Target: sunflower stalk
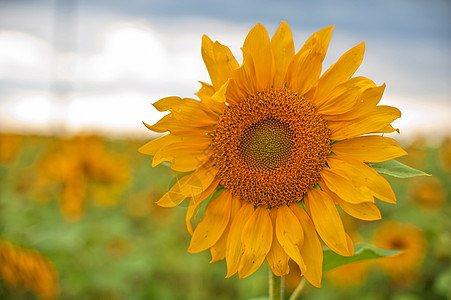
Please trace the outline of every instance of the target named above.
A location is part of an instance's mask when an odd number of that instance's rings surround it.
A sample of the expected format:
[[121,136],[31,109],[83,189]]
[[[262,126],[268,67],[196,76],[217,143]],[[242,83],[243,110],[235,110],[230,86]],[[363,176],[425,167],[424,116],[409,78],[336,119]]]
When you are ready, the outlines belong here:
[[270,268],[269,271],[269,299],[272,300],[283,300],[284,298],[284,277],[281,277],[274,274]]
[[290,297],[289,300],[295,300],[300,298],[300,295],[302,291],[306,284],[306,282],[305,277],[302,277],[298,285]]

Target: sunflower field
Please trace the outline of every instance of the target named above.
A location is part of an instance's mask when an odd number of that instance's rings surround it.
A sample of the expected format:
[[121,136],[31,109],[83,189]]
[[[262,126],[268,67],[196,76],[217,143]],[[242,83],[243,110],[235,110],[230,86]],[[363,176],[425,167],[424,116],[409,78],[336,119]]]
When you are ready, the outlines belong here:
[[[191,254],[185,251],[189,245],[190,236],[184,225],[187,206],[183,203],[176,208],[163,208],[154,204],[179,178],[180,174],[163,165],[152,168],[149,158],[136,150],[147,141],[138,139],[116,139],[92,135],[67,138],[0,134],[0,299],[266,299],[268,265],[264,265],[254,274],[242,281],[236,276],[225,279],[226,269],[224,261],[207,264],[211,259],[209,252]],[[363,222],[342,214],[344,224],[353,241],[370,244],[386,249],[399,249],[403,251],[394,256],[348,264],[324,273],[322,289],[309,285],[302,291],[302,299],[451,299],[451,205],[449,200],[451,181],[451,138],[446,138],[436,145],[428,144],[424,138],[419,137],[402,147],[410,154],[400,160],[404,163],[433,175],[400,180],[386,175],[397,196],[398,204],[378,203],[383,217],[381,221]],[[296,264],[290,265],[290,274],[284,277],[287,296],[298,284],[300,271]],[[199,222],[203,213],[201,208],[193,223]]]

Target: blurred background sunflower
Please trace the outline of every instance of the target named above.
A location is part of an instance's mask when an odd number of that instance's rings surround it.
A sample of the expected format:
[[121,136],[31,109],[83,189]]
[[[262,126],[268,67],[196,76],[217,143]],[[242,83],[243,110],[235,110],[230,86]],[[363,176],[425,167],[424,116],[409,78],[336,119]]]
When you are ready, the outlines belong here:
[[[364,62],[356,75],[369,76],[378,84],[387,83],[382,102],[399,108],[404,115],[392,124],[402,134],[391,134],[409,154],[400,161],[434,175],[408,180],[388,178],[398,198],[397,206],[380,204],[383,221],[346,223],[346,213],[341,217],[354,239],[367,243],[378,242],[381,247],[405,247],[405,257],[415,253],[415,265],[409,265],[408,258],[400,268],[410,271],[410,279],[402,279],[383,265],[394,265],[381,260],[335,270],[325,277],[322,290],[308,286],[303,297],[310,299],[451,299],[450,235],[451,129],[451,58],[448,53],[451,43],[451,4],[447,1],[314,1],[231,1],[213,4],[207,1],[172,1],[2,0],[0,4],[0,241],[0,299],[124,299],[212,299],[249,299],[266,295],[266,271],[263,267],[247,279],[224,278],[225,263],[219,262],[209,265],[210,255],[206,253],[192,255],[179,250],[189,247],[189,236],[183,226],[187,203],[172,211],[153,205],[180,177],[164,165],[152,169],[148,158],[138,153],[137,148],[152,137],[139,120],[155,123],[162,115],[151,108],[150,104],[167,95],[192,97],[198,80],[209,82],[209,77],[200,55],[201,35],[206,34],[229,46],[240,63],[242,59],[240,51],[246,32],[260,21],[272,36],[283,19],[290,25],[296,45],[301,45],[314,31],[335,24],[334,35],[323,65],[330,66],[344,52],[363,40],[367,41]],[[291,275],[287,275],[287,289],[294,288],[297,282],[289,284]],[[408,240],[394,242],[396,232]],[[386,234],[386,220],[394,229]],[[416,233],[402,234],[406,227]],[[409,243],[418,247],[409,251]]]

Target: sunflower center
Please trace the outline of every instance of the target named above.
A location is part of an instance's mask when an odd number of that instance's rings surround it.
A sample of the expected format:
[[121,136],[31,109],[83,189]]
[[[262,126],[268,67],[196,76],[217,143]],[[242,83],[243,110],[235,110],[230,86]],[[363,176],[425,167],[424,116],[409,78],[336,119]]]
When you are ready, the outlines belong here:
[[247,128],[244,131],[238,146],[244,161],[254,168],[265,170],[273,170],[286,164],[288,161],[291,155],[293,140],[293,134],[287,124],[277,119],[269,118],[253,124],[252,124]]
[[404,241],[400,239],[396,239],[391,241],[391,247],[394,249],[404,249],[406,246]]
[[312,104],[303,97],[287,89],[268,89],[249,96],[237,104],[227,106],[214,132],[212,147],[214,160],[219,170],[218,175],[223,186],[231,190],[234,195],[257,206],[261,205],[269,208],[292,204],[301,200],[306,192],[318,182],[320,174],[326,163],[326,159],[330,152],[329,131],[324,120],[316,113]]

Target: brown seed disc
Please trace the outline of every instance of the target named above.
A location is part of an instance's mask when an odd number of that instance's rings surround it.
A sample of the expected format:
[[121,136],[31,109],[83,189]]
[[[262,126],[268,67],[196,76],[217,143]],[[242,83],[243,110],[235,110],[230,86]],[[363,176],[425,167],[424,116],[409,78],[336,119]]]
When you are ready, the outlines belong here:
[[219,170],[218,175],[221,179],[221,184],[231,190],[232,194],[257,206],[261,205],[267,208],[278,207],[282,205],[288,205],[300,201],[305,193],[316,184],[330,152],[329,131],[323,118],[315,112],[313,105],[306,99],[287,89],[269,89],[250,96],[235,105],[227,106],[213,134],[213,140],[212,147],[214,160]]

